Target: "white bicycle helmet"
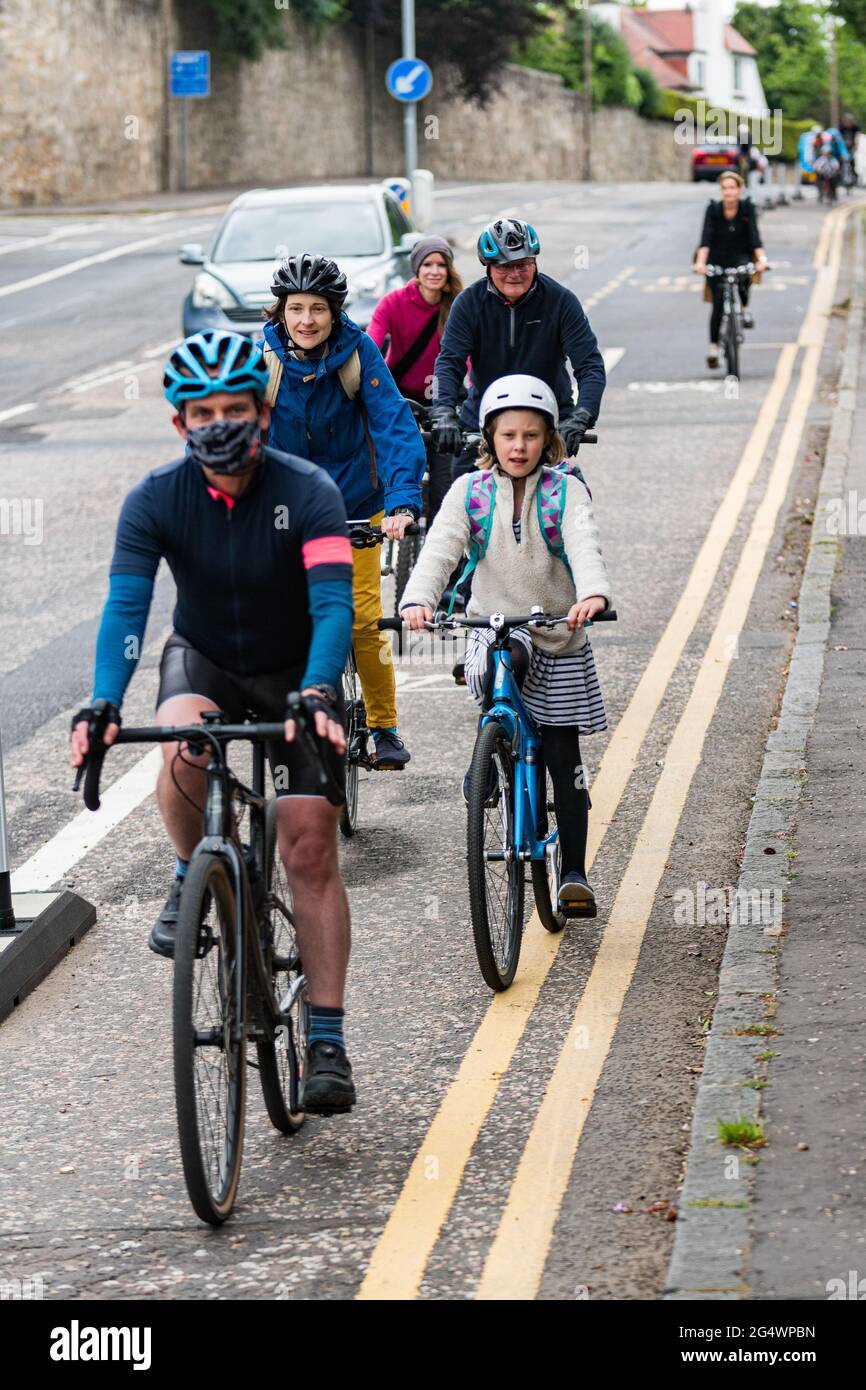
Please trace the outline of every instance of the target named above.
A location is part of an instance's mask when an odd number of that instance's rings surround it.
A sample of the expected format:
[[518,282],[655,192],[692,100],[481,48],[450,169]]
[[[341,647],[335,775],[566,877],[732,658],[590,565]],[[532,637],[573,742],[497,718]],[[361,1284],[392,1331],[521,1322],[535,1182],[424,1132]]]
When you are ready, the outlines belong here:
[[516,374],[500,378],[492,383],[484,392],[479,406],[479,423],[482,431],[486,429],[489,421],[494,414],[507,409],[532,409],[549,416],[554,429],[558,428],[559,408],[554,392],[543,380],[529,375]]

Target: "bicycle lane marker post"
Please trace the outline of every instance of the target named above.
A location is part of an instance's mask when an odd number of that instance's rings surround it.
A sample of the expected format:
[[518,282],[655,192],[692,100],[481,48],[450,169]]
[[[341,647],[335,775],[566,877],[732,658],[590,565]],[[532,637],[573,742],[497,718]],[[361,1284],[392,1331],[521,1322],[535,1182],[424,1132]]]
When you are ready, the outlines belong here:
[[[492,1001],[417,1152],[371,1259],[357,1296],[361,1299],[414,1299],[428,1260],[458,1190],[465,1165],[535,1005],[539,993],[557,953],[561,938],[542,931],[534,916],[524,938],[520,972],[510,990]],[[604,754],[593,788],[593,815],[590,820],[588,863],[590,867],[623,795],[641,747],[715,579],[727,545],[745,505],[793,374],[797,346],[788,343],[780,354],[773,379],[729,488],[713,519],[679,601]],[[434,1187],[427,1179],[425,1158],[433,1152],[437,1155],[439,1178]]]
[[[534,1299],[541,1281],[555,1225],[583,1130],[636,966],[655,897],[732,659],[731,637],[739,634],[745,622],[798,457],[803,428],[814,393],[839,262],[844,221],[840,217],[830,255],[832,263],[821,269],[809,313],[798,338],[806,351],[795,396],[779,442],[771,473],[685,709],[665,753],[664,765],[619,890],[590,975],[528,1139],[476,1292],[476,1300]],[[589,1040],[587,1047],[575,1047],[576,1036]]]

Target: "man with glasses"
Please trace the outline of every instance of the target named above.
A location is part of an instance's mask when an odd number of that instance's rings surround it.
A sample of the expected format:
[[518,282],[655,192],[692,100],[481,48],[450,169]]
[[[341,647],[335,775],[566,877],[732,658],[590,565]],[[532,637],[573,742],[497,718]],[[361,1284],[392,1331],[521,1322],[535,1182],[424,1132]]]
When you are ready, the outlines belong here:
[[[450,313],[434,368],[431,419],[437,451],[459,455],[454,464],[454,478],[473,469],[476,451],[469,448],[461,454],[461,429],[468,432],[478,430],[478,403],[488,385],[505,375],[522,374],[539,377],[555,391],[560,411],[559,429],[571,457],[576,451],[584,434],[596,421],[606,380],[602,355],[581,304],[573,292],[536,269],[541,244],[533,226],[514,218],[502,218],[485,227],[478,240],[478,257],[488,273],[459,294]],[[470,390],[458,412],[459,394],[470,358]],[[579,393],[576,405],[566,362],[570,362]]]

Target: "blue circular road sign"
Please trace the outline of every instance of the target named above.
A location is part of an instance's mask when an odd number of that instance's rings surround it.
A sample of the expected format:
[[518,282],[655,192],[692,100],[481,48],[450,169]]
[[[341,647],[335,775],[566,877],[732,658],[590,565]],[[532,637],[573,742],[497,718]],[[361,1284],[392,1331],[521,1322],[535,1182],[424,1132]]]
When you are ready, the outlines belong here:
[[401,58],[390,65],[386,74],[386,87],[390,95],[399,101],[404,103],[420,101],[430,93],[433,83],[433,74],[428,65],[418,58]]

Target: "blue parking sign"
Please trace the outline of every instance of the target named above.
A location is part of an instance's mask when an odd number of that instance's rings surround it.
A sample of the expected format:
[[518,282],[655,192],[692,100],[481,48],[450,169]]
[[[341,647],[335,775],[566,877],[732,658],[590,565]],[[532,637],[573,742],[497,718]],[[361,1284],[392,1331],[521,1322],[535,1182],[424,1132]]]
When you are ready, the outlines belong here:
[[183,50],[170,52],[170,96],[175,97],[207,97],[210,93],[210,82],[209,51],[200,51]]

